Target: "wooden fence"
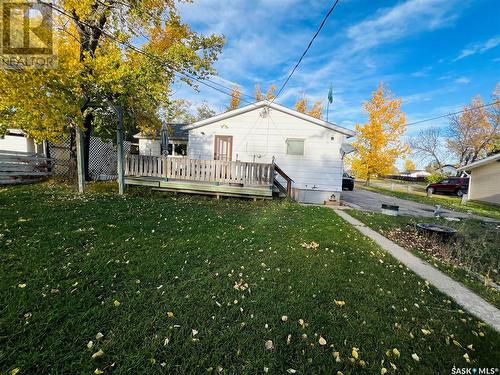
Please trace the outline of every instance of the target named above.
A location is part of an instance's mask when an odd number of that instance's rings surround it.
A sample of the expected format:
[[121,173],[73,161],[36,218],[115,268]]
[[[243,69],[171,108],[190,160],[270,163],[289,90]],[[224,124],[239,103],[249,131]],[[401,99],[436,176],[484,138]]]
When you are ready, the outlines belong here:
[[4,151],[0,151],[0,185],[33,182],[51,175],[50,166],[51,159],[39,155],[28,153]]
[[161,157],[137,155],[127,155],[125,165],[125,176],[148,177],[157,177],[178,180],[184,180],[206,182],[236,183],[250,186],[253,185],[272,185],[274,178],[274,171],[273,164],[256,163],[236,161],[210,160],[204,160],[190,159],[186,157],[181,157],[161,156]]

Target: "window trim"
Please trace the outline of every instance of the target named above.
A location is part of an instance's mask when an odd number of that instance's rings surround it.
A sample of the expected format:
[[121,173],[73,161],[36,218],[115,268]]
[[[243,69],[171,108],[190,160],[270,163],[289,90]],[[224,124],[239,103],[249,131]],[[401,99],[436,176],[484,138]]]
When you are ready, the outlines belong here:
[[[285,142],[285,154],[289,156],[300,157],[301,157],[305,156],[306,150],[306,146],[305,141],[307,141],[303,138],[287,138]],[[292,154],[288,152],[288,142],[291,141],[301,141],[303,145],[302,150],[303,150],[302,154]]]

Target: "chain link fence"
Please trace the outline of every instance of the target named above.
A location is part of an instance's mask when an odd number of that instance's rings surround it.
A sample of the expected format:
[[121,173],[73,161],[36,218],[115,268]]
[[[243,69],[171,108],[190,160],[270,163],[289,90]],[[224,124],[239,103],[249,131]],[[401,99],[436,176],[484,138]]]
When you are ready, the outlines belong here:
[[[104,140],[95,136],[90,136],[89,159],[89,175],[92,180],[111,180],[117,178],[117,146],[110,140]],[[77,175],[76,152],[76,140],[74,134],[70,134],[62,136],[57,140],[47,144],[48,156],[52,159],[51,166],[53,175],[70,179],[75,179]],[[132,149],[132,143],[128,141],[124,141],[124,152],[125,156],[130,154]]]

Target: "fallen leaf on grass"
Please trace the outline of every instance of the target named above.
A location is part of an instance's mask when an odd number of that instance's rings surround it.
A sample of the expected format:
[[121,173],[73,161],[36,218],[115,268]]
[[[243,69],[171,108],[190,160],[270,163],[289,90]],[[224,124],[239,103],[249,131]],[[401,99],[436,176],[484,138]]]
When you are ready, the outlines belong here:
[[20,372],[20,368],[15,368],[10,371],[10,375],[15,375],[19,373]]
[[170,311],[167,312],[167,317],[169,318],[173,318],[174,317],[174,313]]
[[359,352],[358,354],[359,349],[355,347],[353,347],[352,350],[351,354],[354,359],[358,359],[359,357]]
[[415,353],[414,352],[411,356],[414,360],[418,362],[420,360],[419,356]]
[[425,335],[430,335],[431,333],[432,332],[426,329],[421,329],[421,332]]
[[92,359],[96,359],[104,356],[104,353],[101,349],[92,355]]
[[344,301],[340,300],[336,300],[334,299],[335,304],[340,307],[344,306],[347,303]]
[[18,287],[23,289],[24,288],[28,285],[24,283],[20,283],[19,285],[18,283]]
[[273,349],[273,341],[271,340],[267,340],[265,343],[265,347],[268,351],[269,350]]
[[113,304],[115,307],[119,307],[121,304],[118,300],[114,300]]
[[319,343],[322,347],[323,346],[327,344],[327,342],[321,335],[319,339]]
[[316,250],[319,246],[319,244],[314,241],[310,242],[309,244],[304,242],[300,245],[304,248]]
[[96,375],[100,374],[102,374],[105,372],[103,371],[98,368],[96,368],[94,372],[94,374],[98,374]]
[[105,336],[100,332],[99,331],[96,335],[96,339],[99,340]]

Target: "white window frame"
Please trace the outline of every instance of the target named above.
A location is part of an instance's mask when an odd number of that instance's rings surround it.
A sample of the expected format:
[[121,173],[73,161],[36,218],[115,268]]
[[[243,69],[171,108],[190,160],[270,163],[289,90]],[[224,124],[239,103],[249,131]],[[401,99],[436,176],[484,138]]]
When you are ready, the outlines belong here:
[[[305,156],[306,147],[304,138],[287,138],[285,142],[285,154],[289,156],[300,157]],[[301,141],[303,145],[302,150],[303,148],[303,150],[302,154],[292,154],[288,152],[288,142],[290,141]]]

